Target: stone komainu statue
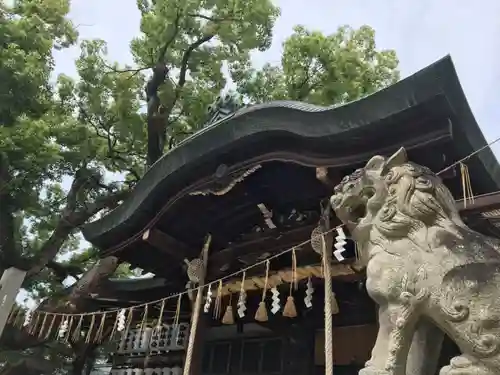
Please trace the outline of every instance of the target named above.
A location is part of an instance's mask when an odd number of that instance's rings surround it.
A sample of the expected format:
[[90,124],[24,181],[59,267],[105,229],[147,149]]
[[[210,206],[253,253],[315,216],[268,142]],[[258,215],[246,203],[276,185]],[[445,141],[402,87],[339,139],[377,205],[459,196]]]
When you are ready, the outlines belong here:
[[439,371],[441,375],[500,375],[500,241],[487,237],[468,228],[460,218],[452,195],[439,178],[427,168],[408,161],[404,148],[388,158],[375,156],[363,168],[344,178],[331,197],[331,205],[339,219],[346,225],[357,242],[361,260],[365,263],[367,270],[367,291],[379,306],[379,330],[372,356],[360,374],[423,375],[434,375],[444,332],[458,345],[462,353]]

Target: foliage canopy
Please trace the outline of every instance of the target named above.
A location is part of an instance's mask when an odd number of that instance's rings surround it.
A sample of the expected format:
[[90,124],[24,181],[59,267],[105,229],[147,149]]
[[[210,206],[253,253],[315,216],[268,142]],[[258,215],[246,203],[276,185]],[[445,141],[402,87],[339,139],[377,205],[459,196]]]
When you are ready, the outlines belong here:
[[[69,275],[79,278],[96,260],[95,249],[83,249],[78,229],[86,222],[119,204],[145,172],[149,136],[153,117],[166,138],[159,151],[167,151],[184,138],[199,129],[207,119],[207,108],[224,89],[232,88],[247,104],[280,99],[291,99],[326,105],[339,104],[362,97],[398,80],[397,57],[393,50],[377,51],[374,30],[367,26],[355,29],[345,25],[329,36],[297,25],[283,44],[282,60],[279,66],[267,64],[260,68],[252,67],[252,54],[267,50],[271,45],[274,25],[280,10],[269,0],[136,0],[141,16],[140,34],[129,44],[135,67],[108,61],[105,40],[79,40],[80,55],[76,62],[77,76],[53,76],[54,61],[53,50],[75,46],[79,33],[68,17],[70,0],[17,0],[12,7],[0,6],[0,214],[0,265],[4,268],[10,265],[23,266],[31,271],[24,287],[37,299],[63,293],[62,279]],[[159,101],[151,113],[148,86],[157,83],[154,92]],[[154,83],[159,66],[166,74]],[[121,276],[128,273],[121,268]]]

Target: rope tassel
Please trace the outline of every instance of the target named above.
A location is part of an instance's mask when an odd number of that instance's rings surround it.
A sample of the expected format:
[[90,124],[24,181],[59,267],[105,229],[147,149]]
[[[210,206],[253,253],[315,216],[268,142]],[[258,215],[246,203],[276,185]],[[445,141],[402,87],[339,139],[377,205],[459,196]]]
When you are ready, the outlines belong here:
[[474,203],[474,198],[468,166],[462,162],[459,163],[460,167],[461,177],[463,193],[463,197],[464,209],[467,205],[467,201],[471,202],[469,203]]
[[40,339],[43,335],[45,328],[48,317],[47,313],[46,315],[45,313],[43,319],[42,324],[39,330],[38,336]]
[[94,342],[99,343],[101,343],[103,339],[103,336],[106,318],[106,313],[104,313],[103,315],[102,313],[101,321],[97,331],[96,335],[94,339]]
[[[50,337],[53,329],[61,341],[68,342],[76,332],[72,332],[73,323],[77,323],[78,318],[85,316],[103,314],[103,312],[79,314],[42,313],[38,312],[30,309],[26,310],[22,309],[19,312],[12,311],[7,319],[9,323],[17,327],[25,329],[28,334],[36,334],[42,337]],[[331,293],[325,293],[325,305],[329,311],[325,311],[326,326],[325,331],[331,326],[330,315],[338,310],[338,304],[331,288],[331,279],[332,273],[330,255],[326,254],[325,243],[325,235],[340,227],[330,229],[330,224],[325,222],[324,228],[315,228],[310,239],[294,246],[298,248],[309,243],[315,251],[323,256],[322,267],[326,284],[325,289],[330,289]],[[500,137],[470,153],[439,171],[436,175],[439,176],[453,168],[460,167],[462,184],[464,196],[464,206],[469,202],[474,202],[471,179],[468,168],[465,162],[500,141]],[[125,316],[121,316],[129,309],[129,316],[134,308],[144,307],[144,303],[127,309],[115,309],[106,312],[112,316],[117,315],[109,340],[113,340],[116,333],[129,328],[125,326]],[[267,321],[267,312],[265,302],[265,294],[268,288],[267,284],[255,318],[261,321]],[[240,293],[241,302],[238,302],[238,315],[243,318],[245,311],[245,291],[243,287]],[[356,246],[356,264],[350,267],[356,269],[362,262],[364,252]],[[263,261],[224,277],[224,279],[243,273],[251,268],[264,263]],[[307,301],[303,300],[308,308],[313,304],[311,298],[313,290],[312,285],[308,289]],[[269,260],[294,250],[287,249],[264,261],[269,265]],[[327,361],[327,374],[333,371],[332,364]],[[155,303],[175,298],[179,295],[174,295],[152,303]],[[223,281],[220,279],[210,281],[215,284]],[[203,289],[205,285],[199,285],[198,291]],[[207,250],[210,240],[210,235],[206,244]],[[51,315],[52,319],[50,319],[44,314]],[[185,366],[185,370],[189,370],[189,366]],[[266,272],[266,280],[268,277],[268,272]],[[331,236],[327,239],[330,243]],[[315,277],[320,276],[314,273]],[[331,249],[331,244],[327,247]],[[322,234],[321,229],[325,230]],[[256,289],[252,287],[250,290]],[[189,292],[181,292],[185,294]]]
[[216,297],[214,309],[213,314],[214,319],[218,320],[220,318],[221,310],[222,289],[222,280],[219,280]]
[[297,311],[293,295],[293,289],[297,287],[297,267],[296,252],[294,248],[292,251],[292,280],[290,284],[290,288],[289,295],[285,304],[283,311],[283,316],[285,317],[292,318],[297,317]]
[[263,289],[262,298],[258,308],[255,315],[255,320],[260,322],[264,322],[269,320],[265,300],[268,285],[269,273],[270,263],[268,259],[266,262],[266,270],[265,281]]
[[47,340],[50,336],[53,330],[56,318],[56,315],[52,314],[52,319],[48,329],[45,335],[44,339]]
[[230,294],[228,306],[227,305],[226,311],[222,319],[222,323],[228,325],[232,325],[235,323],[233,311],[232,306],[232,294]]
[[22,310],[21,308],[16,305],[15,305],[9,315],[7,322],[9,324],[11,324],[16,321],[18,317]]
[[67,343],[69,342],[71,335],[71,330],[73,326],[74,320],[74,316],[71,316],[64,332],[65,336],[64,337],[64,342]]
[[42,313],[40,312],[35,312],[36,316],[36,318],[34,322],[35,323],[31,325],[29,332],[32,335],[34,335],[37,329],[40,318]]
[[146,327],[148,315],[148,305],[145,305],[143,316],[140,327],[140,334],[142,335],[143,332]]
[[81,329],[84,315],[80,315],[80,317],[77,325],[73,333],[72,338],[74,342],[77,342],[79,339],[81,335]]
[[[40,338],[48,338],[54,334],[61,341],[67,343],[71,341],[99,342],[103,341],[103,335],[110,336],[105,339],[113,342],[117,333],[121,333],[122,337],[127,335],[135,315],[139,315],[139,308],[144,308],[141,321],[136,327],[143,331],[149,326],[147,320],[151,312],[150,307],[155,304],[161,303],[160,317],[154,329],[159,330],[162,324],[162,317],[167,300],[177,299],[177,307],[173,325],[179,325],[181,296],[195,291],[202,292],[205,287],[218,284],[215,301],[214,316],[219,319],[222,314],[223,324],[234,324],[236,312],[241,319],[245,316],[246,304],[246,285],[250,286],[248,290],[262,289],[262,297],[255,315],[257,321],[265,322],[269,319],[266,302],[267,293],[271,290],[274,297],[271,311],[274,315],[283,307],[283,315],[290,317],[297,316],[297,310],[293,295],[293,289],[297,290],[297,281],[305,276],[297,269],[297,263],[295,250],[312,241],[308,240],[304,242],[262,261],[219,279],[212,281],[207,285],[202,282],[194,289],[169,296],[159,300],[125,308],[115,309],[105,312],[97,312],[73,314],[48,313],[44,311],[27,310],[25,314],[23,309],[15,308],[10,313],[8,319],[11,324],[24,326],[27,332]],[[281,305],[280,296],[277,286],[290,280],[290,276],[277,275],[270,275],[270,260],[289,252],[292,252],[292,270],[293,274],[290,285],[290,294],[287,299],[285,306]],[[246,271],[261,264],[265,264],[265,278],[259,277],[253,277],[246,283]],[[240,293],[234,307],[232,303],[226,306],[226,310],[222,311],[222,297],[229,293],[231,297],[234,292]],[[235,284],[223,285],[223,281],[239,274],[243,275],[241,282]],[[106,322],[113,323],[111,332],[104,334]],[[202,251],[207,253],[210,240],[210,235]],[[312,267],[317,270],[308,270],[315,276],[320,276],[316,267]],[[205,263],[202,268],[206,269]],[[289,275],[288,270],[285,274]]]
[[91,321],[87,334],[85,341],[86,343],[90,343],[91,341],[93,331],[95,323],[95,315],[92,315],[91,320]]

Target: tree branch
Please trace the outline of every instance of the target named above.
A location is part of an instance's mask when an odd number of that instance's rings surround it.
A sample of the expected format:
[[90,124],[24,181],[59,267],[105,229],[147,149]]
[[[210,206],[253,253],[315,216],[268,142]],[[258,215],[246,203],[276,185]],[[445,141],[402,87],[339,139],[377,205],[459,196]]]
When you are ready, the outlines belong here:
[[73,310],[81,310],[80,302],[83,301],[82,297],[88,296],[93,292],[97,291],[101,283],[115,272],[120,262],[118,258],[113,256],[108,256],[108,257],[98,260],[94,266],[82,276],[80,280],[73,286],[69,295],[67,305]]
[[209,42],[216,34],[212,33],[198,39],[190,45],[188,47],[184,53],[181,62],[181,66],[180,70],[179,77],[176,89],[176,96],[174,101],[171,105],[172,109],[180,94],[180,90],[184,85],[186,81],[186,77],[189,59],[190,59],[192,53],[203,44]]
[[80,275],[84,274],[84,270],[77,266],[68,264],[62,264],[52,260],[47,263],[47,267],[51,269],[54,273],[61,281],[61,282],[69,276],[71,276],[78,280]]
[[88,181],[90,177],[88,171],[82,168],[75,172],[75,175],[66,199],[66,206],[63,211],[63,215],[68,215],[76,209],[78,202],[77,196],[83,187]]
[[[124,200],[129,194],[129,190],[121,190],[116,192],[105,195],[98,198],[92,203],[87,205],[85,208],[74,211],[69,211],[68,206],[64,209],[60,219],[50,237],[42,246],[40,252],[40,257],[36,260],[36,264],[28,271],[27,277],[30,277],[40,272],[46,266],[48,262],[54,259],[68,237],[74,229],[82,225],[100,211],[107,208],[111,209],[116,207],[120,201]],[[72,187],[77,187],[79,184],[73,184]],[[75,192],[70,191],[68,197]]]
[[193,52],[203,44],[208,42],[215,37],[215,33],[211,33],[198,39],[188,46],[182,57],[181,61],[181,65],[180,69],[179,76],[175,90],[175,94],[169,106],[164,108],[164,115],[167,119],[169,117],[176,103],[180,96],[182,90],[186,82],[187,73],[189,60]]
[[[108,147],[108,151],[107,155],[109,158],[113,166],[118,169],[121,169],[121,167],[117,165],[117,159],[127,165],[129,161],[119,154],[126,154],[130,155],[132,151],[130,149],[126,151],[120,151],[115,148],[117,141],[116,137],[111,130],[112,125],[103,123],[103,120],[97,119],[99,124],[94,123],[94,120],[89,116],[87,112],[81,103],[78,104],[81,115],[85,118],[84,119],[94,130],[96,135],[100,138],[104,139],[107,143]],[[137,183],[141,178],[140,174],[135,170],[130,167],[127,171],[133,176]],[[114,117],[109,120],[109,122],[116,121]]]
[[179,27],[182,14],[180,9],[177,9],[177,13],[176,18],[174,22],[174,26],[172,34],[168,40],[166,42],[160,51],[160,53],[158,57],[157,63],[163,62],[164,63],[165,56],[168,49],[174,41],[177,36],[179,32]]
[[[192,53],[203,44],[210,41],[216,34],[209,34],[197,40],[190,45],[188,47],[184,53],[181,62],[181,67],[178,80],[176,87],[174,96],[172,101],[169,106],[164,108],[163,116],[168,119],[176,103],[180,96],[183,86],[185,85],[188,66],[188,63]],[[169,151],[173,146],[176,139],[174,133],[170,138],[168,147]],[[182,135],[180,133],[176,135]],[[173,123],[174,121],[170,122]]]
[[241,22],[241,19],[228,17],[222,18],[218,18],[212,17],[205,15],[194,13],[189,13],[191,14],[187,14],[187,16],[195,18],[199,18],[216,23],[219,23],[228,21],[237,22]]
[[[188,46],[182,57],[179,76],[173,97],[170,103],[163,106],[158,97],[158,92],[159,88],[165,81],[169,71],[165,59],[168,48],[171,46],[179,32],[179,24],[182,14],[179,8],[174,23],[174,29],[170,37],[165,43],[161,49],[156,64],[153,69],[153,74],[146,86],[146,94],[148,106],[148,117],[147,121],[148,137],[147,165],[150,166],[160,158],[164,151],[166,136],[166,129],[168,125],[168,119],[180,96],[182,90],[185,84],[189,60],[193,52],[203,44],[210,41],[215,35],[215,33],[211,33],[200,38]],[[228,17],[220,18],[194,13],[187,13],[187,17],[201,18],[216,24],[228,21],[236,22],[239,20]],[[176,139],[171,136],[170,144]]]
[[108,73],[112,72],[115,73],[135,73],[132,75],[134,75],[142,71],[143,71],[147,70],[151,68],[151,66],[147,66],[135,68],[132,68],[118,69],[114,67],[104,63],[104,65],[109,71]]
[[160,158],[163,152],[165,141],[166,119],[169,116],[164,116],[164,112],[158,95],[160,86],[164,83],[167,78],[169,70],[166,63],[165,58],[168,49],[174,41],[178,34],[181,15],[180,9],[178,9],[176,18],[174,22],[172,33],[161,49],[155,65],[153,69],[153,73],[146,85],[147,115],[147,132],[148,136],[147,143],[147,166],[150,166]]

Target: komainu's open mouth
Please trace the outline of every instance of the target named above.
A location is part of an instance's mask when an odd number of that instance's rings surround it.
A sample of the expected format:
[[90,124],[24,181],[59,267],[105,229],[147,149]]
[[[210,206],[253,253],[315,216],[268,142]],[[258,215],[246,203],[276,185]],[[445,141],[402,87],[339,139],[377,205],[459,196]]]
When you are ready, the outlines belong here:
[[349,209],[349,220],[353,223],[358,224],[366,215],[366,205],[360,202],[355,206],[351,206]]
[[364,188],[361,195],[354,201],[350,205],[348,209],[348,213],[349,219],[352,223],[357,224],[364,218],[366,217],[367,213],[367,209],[368,201],[373,197],[375,193],[374,187]]

